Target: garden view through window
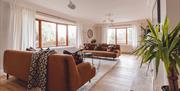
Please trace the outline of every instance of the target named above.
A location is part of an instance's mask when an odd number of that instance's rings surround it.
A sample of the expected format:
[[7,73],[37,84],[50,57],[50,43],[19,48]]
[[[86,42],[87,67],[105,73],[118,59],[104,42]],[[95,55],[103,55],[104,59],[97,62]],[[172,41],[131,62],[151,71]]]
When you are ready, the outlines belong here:
[[112,28],[108,29],[107,34],[107,43],[110,44],[122,44],[126,45],[131,43],[132,41],[132,30],[134,30],[130,27],[125,27],[127,28]]
[[76,38],[77,26],[65,24],[61,24],[47,21],[37,19],[36,22],[36,46],[40,48],[54,47],[57,46],[75,46],[76,44]]

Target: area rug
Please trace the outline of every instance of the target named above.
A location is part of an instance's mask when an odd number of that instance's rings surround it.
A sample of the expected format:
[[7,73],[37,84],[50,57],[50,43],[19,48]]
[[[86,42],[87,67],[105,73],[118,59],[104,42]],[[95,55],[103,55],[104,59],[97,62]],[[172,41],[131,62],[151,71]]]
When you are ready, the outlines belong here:
[[[79,87],[78,91],[89,91],[92,87],[96,85],[97,82],[101,80],[104,76],[114,68],[119,61],[121,59],[114,59],[116,60],[109,59],[105,59],[107,58],[103,59],[102,58],[100,59],[93,59],[93,65],[95,66],[96,70],[96,75],[92,80],[91,78],[91,82],[88,82],[80,88]],[[86,58],[87,59],[84,61],[89,62],[92,64],[92,59],[90,58]]]
[[[90,90],[93,86],[95,86],[97,82],[101,79],[110,71],[112,70],[110,69],[114,69],[113,68],[119,61],[119,59],[116,59],[115,61],[104,59],[93,59],[93,64],[96,68],[96,76],[90,81],[92,82],[88,82],[79,89],[77,90],[80,91],[86,91]],[[15,77],[11,76],[10,77],[7,81],[6,76],[5,74],[1,76],[0,77],[0,91],[27,91],[26,86],[26,82],[19,80],[18,81]],[[92,65],[92,59],[88,58],[85,59],[86,62],[90,62]],[[38,89],[34,90],[32,91],[42,91]]]

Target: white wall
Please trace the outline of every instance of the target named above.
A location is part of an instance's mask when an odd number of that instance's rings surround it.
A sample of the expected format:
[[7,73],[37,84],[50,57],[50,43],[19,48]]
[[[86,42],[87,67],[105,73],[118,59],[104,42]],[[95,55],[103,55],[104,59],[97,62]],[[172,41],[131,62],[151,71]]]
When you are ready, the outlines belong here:
[[179,21],[180,23],[180,7],[179,9],[180,5],[180,0],[166,0],[166,4],[167,8],[166,6],[167,12],[168,13],[166,13],[170,20],[171,26],[172,26],[171,29],[175,27],[176,26]]

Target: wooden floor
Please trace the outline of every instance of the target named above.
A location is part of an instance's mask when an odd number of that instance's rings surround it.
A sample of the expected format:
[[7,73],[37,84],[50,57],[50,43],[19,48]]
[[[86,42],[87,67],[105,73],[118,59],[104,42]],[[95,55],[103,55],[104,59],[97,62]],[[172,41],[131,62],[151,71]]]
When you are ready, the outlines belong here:
[[136,56],[128,55],[122,55],[120,58],[120,60],[117,66],[116,66],[103,78],[90,90],[93,91],[152,91],[152,84],[151,75],[147,74],[146,72],[147,65],[146,65],[141,68],[139,68],[140,61],[139,61],[134,57]]

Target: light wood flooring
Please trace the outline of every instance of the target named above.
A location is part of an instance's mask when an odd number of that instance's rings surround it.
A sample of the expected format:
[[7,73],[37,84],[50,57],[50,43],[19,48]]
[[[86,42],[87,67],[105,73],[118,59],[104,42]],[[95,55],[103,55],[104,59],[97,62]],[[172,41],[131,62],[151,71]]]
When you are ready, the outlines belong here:
[[128,55],[122,55],[118,64],[103,78],[92,88],[91,89],[90,91],[152,91],[152,83],[150,71],[149,74],[147,70],[147,65],[144,65],[141,69],[140,66],[140,61],[137,61],[139,60],[134,57],[136,56]]

